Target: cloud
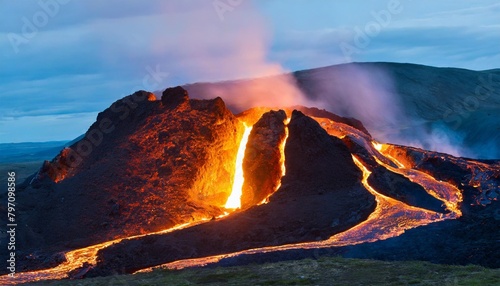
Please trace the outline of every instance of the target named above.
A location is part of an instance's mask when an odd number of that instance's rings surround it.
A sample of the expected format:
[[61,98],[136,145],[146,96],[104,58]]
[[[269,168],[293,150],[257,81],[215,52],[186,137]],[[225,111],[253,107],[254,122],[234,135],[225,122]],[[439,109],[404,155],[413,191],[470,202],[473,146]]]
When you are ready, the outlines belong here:
[[[500,3],[495,3],[491,4],[486,3],[475,6],[457,9],[452,9],[444,11],[433,12],[428,14],[429,17],[449,18],[456,19],[454,20],[460,19],[459,21],[463,24],[463,17],[476,17],[474,18],[480,17],[484,20],[484,17],[493,16],[497,16],[500,11]],[[460,15],[462,17],[456,17]]]
[[[438,66],[450,66],[477,69],[484,69],[488,66],[494,68],[499,55],[497,42],[500,42],[500,28],[495,26],[475,27],[468,27],[460,26],[454,27],[440,26],[428,27],[407,27],[403,28],[391,27],[385,29],[376,37],[371,38],[369,44],[366,48],[360,48],[358,53],[354,53],[351,60],[356,61],[379,61],[410,62]],[[279,38],[279,44],[273,46],[273,58],[279,59],[289,66],[293,65],[302,68],[310,68],[334,64],[345,63],[348,59],[344,57],[339,47],[344,42],[354,45],[352,40],[355,35],[352,28],[341,27],[334,29],[325,29],[313,31],[293,32],[286,33]],[[307,37],[307,41],[302,40]]]
[[[385,8],[388,1],[357,1],[346,3],[327,1],[294,1],[293,5],[284,1],[246,1],[225,14],[225,20],[221,21],[210,0],[204,1],[191,0],[169,1],[151,0],[146,4],[142,1],[68,1],[28,43],[21,45],[18,54],[14,52],[6,34],[23,32],[23,17],[31,21],[36,12],[42,11],[38,0],[0,1],[0,16],[3,20],[0,30],[0,95],[2,99],[1,114],[20,118],[24,116],[96,112],[105,108],[117,99],[131,93],[140,88],[149,89],[142,83],[149,69],[158,67],[169,76],[155,85],[158,89],[169,86],[202,81],[249,77],[322,66],[346,62],[339,48],[339,42],[352,40],[353,27],[364,25],[372,19],[371,12]],[[498,6],[492,1],[461,2],[448,0],[434,3],[404,2],[405,10],[360,53],[353,58],[357,61],[400,61],[442,66],[454,66],[479,69],[495,68],[500,59],[498,52],[499,28],[497,22]],[[260,36],[262,41],[251,41]],[[454,17],[455,12],[460,13],[461,17]]]

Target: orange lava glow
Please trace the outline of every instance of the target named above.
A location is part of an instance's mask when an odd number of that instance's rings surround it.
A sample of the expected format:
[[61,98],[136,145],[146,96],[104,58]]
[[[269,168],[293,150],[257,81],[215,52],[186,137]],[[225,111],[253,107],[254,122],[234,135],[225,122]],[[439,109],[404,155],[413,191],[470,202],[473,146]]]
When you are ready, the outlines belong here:
[[375,149],[379,151],[380,152],[383,148],[383,144],[373,141],[372,143]]
[[[451,184],[437,180],[430,175],[413,169],[404,159],[398,160],[387,152],[388,145],[372,141],[370,136],[348,125],[321,118],[313,118],[331,135],[340,138],[348,137],[353,142],[364,148],[376,161],[379,165],[395,173],[401,174],[411,181],[420,185],[431,195],[442,201],[451,213],[443,214],[409,205],[380,193],[367,182],[371,172],[366,166],[361,157],[352,156],[353,161],[361,171],[363,176],[361,182],[364,188],[374,196],[376,201],[376,207],[366,220],[343,232],[335,234],[326,240],[257,248],[207,257],[180,260],[155,267],[156,268],[183,269],[187,267],[202,266],[220,261],[221,259],[233,257],[244,254],[251,254],[298,249],[308,249],[337,247],[372,242],[398,236],[410,229],[447,219],[454,219],[462,215],[458,205],[463,201],[461,191]],[[20,283],[52,279],[63,279],[68,277],[68,272],[80,268],[84,263],[95,264],[98,251],[122,240],[121,238],[66,253],[67,261],[54,268],[30,272],[17,273],[14,279],[7,276],[0,276],[0,285],[15,285]],[[232,191],[225,205],[229,212],[219,217],[227,216],[233,210],[241,207],[241,199],[244,176],[242,166],[246,147],[252,127],[245,126],[245,130],[239,145]],[[285,122],[285,129],[286,135],[280,146],[282,176],[286,175],[285,160],[285,147],[288,136],[288,124],[291,118],[287,118]],[[184,224],[159,232],[129,237],[134,238],[155,234],[169,232],[203,223],[210,219],[206,218],[194,223]],[[154,268],[147,268],[137,272],[148,272]],[[268,197],[261,203],[268,203]],[[281,181],[276,189],[280,187]]]
[[144,269],[137,272],[148,272],[156,268],[181,269],[189,267],[196,267],[218,262],[222,259],[233,257],[244,254],[266,253],[276,251],[281,251],[297,249],[312,249],[319,248],[338,247],[363,243],[372,242],[398,236],[404,233],[406,230],[451,218],[439,213],[416,207],[411,206],[381,194],[368,184],[368,179],[371,173],[356,156],[353,156],[354,163],[359,167],[363,174],[362,184],[368,191],[374,195],[377,203],[376,208],[365,221],[343,232],[337,234],[324,241],[309,242],[258,248],[231,253],[201,258],[187,259],[169,263],[156,267]]
[[[443,214],[409,205],[379,193],[367,182],[371,173],[355,155],[352,160],[360,169],[363,175],[362,184],[368,191],[374,195],[377,203],[376,208],[365,221],[343,232],[337,234],[323,241],[300,243],[251,249],[208,257],[181,260],[158,266],[158,268],[179,269],[190,267],[204,266],[211,263],[215,263],[223,259],[245,254],[250,254],[299,249],[307,249],[337,247],[377,241],[399,236],[409,229],[448,219],[453,219],[461,215],[458,205],[462,198],[461,193],[455,186],[440,181],[427,174],[420,172],[406,172],[407,177],[423,187],[432,195],[442,200],[452,212],[448,214]],[[355,142],[364,147],[375,158],[377,162],[385,167],[390,167],[381,161],[394,162],[399,168],[392,168],[391,171],[404,170],[405,166],[393,157],[384,154],[385,144],[373,142],[369,136],[350,126],[322,118],[313,118],[331,135],[341,138],[348,136]],[[148,272],[154,268],[147,268],[139,272]]]
[[372,144],[377,151],[378,151],[395,164],[400,168],[405,168],[405,165],[395,158],[390,155],[389,153],[383,151],[387,150],[386,149],[386,145],[373,141]]
[[[383,146],[380,150],[376,147],[381,153],[384,156],[390,160],[398,166],[398,169],[384,163],[375,156],[374,157],[378,164],[393,172],[404,176],[409,180],[422,186],[428,194],[443,202],[447,209],[452,212],[454,217],[460,217],[462,213],[459,206],[462,201],[462,193],[458,188],[449,183],[437,180],[430,175],[420,171],[406,167],[404,164],[389,154],[385,149],[383,144],[378,144]],[[373,143],[374,147],[377,143]]]
[[[286,142],[287,140],[289,135],[288,126],[287,126],[290,121],[291,118],[286,118],[284,123],[285,125],[285,136],[281,144],[280,145],[280,151],[281,159],[280,157],[281,165],[281,177],[285,176],[286,172],[285,161],[285,150]],[[276,190],[280,188],[281,182],[280,182],[276,189]]]
[[225,208],[230,209],[236,209],[241,207],[241,203],[242,189],[244,182],[243,163],[246,147],[250,133],[252,128],[245,125],[245,130],[239,146],[237,155],[235,168],[234,179],[231,193],[227,200],[226,205],[225,203]]
[[85,264],[96,265],[97,255],[98,251],[107,247],[113,244],[118,243],[124,239],[129,239],[143,237],[155,234],[162,234],[189,227],[203,223],[212,219],[210,218],[205,218],[197,222],[181,224],[165,230],[146,234],[132,236],[113,240],[91,246],[70,251],[65,253],[66,261],[53,268],[27,272],[16,273],[14,277],[10,277],[7,275],[0,276],[0,285],[17,285],[23,283],[46,280],[62,279],[69,278],[67,273],[81,267]]

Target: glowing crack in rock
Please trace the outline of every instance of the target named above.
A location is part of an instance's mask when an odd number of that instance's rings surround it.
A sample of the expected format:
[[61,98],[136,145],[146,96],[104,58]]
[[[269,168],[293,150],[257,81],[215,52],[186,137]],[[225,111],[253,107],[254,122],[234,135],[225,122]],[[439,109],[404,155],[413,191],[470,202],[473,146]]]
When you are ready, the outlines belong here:
[[[207,257],[180,260],[157,266],[174,269],[197,266],[201,266],[219,261],[224,258],[233,257],[243,254],[250,254],[297,249],[306,249],[336,247],[348,245],[352,245],[386,239],[400,235],[409,229],[448,219],[455,219],[461,215],[459,205],[462,201],[461,192],[456,187],[449,183],[436,180],[433,176],[414,170],[411,165],[406,165],[389,154],[386,150],[388,145],[374,142],[370,137],[353,127],[326,119],[315,118],[329,134],[341,138],[348,137],[361,146],[374,158],[377,164],[402,175],[425,188],[433,196],[443,201],[451,213],[443,214],[412,206],[381,194],[374,188],[368,184],[368,179],[371,173],[365,165],[361,158],[353,155],[353,161],[362,172],[363,176],[361,183],[375,197],[377,204],[375,209],[366,220],[346,231],[338,233],[323,241],[308,242],[250,249]],[[0,276],[0,284],[4,285],[43,280],[67,278],[70,271],[77,269],[86,263],[92,265],[96,264],[96,256],[98,251],[122,240],[121,238],[65,253],[67,261],[53,268],[29,272],[17,273],[14,280],[6,276]],[[244,179],[242,165],[248,138],[253,127],[245,126],[245,130],[239,145],[232,192],[227,201],[226,208],[235,209],[240,207],[240,201]],[[288,135],[288,127],[285,127],[286,135],[280,146],[282,175],[285,175],[285,158],[284,149]],[[181,225],[158,233],[166,233],[209,221],[208,218],[198,222]],[[147,272],[153,268],[147,268],[137,272]],[[147,235],[130,236],[129,239],[140,237]],[[387,162],[393,162],[397,167],[390,166]],[[284,123],[288,124],[289,118]]]
[[244,182],[243,163],[246,147],[250,133],[252,128],[245,125],[245,130],[239,146],[237,155],[236,160],[234,178],[232,189],[232,191],[225,204],[225,208],[230,209],[236,209],[241,207],[241,203],[242,189]]

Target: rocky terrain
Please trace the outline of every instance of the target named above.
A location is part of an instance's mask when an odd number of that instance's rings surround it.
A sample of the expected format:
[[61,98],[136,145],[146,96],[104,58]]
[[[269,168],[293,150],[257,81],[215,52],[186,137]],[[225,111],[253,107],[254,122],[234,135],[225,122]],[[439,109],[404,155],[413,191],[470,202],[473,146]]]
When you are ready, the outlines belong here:
[[[243,190],[241,211],[226,220],[199,226],[205,234],[199,237],[182,238],[185,244],[191,242],[197,245],[221,245],[220,249],[197,249],[196,253],[210,253],[286,243],[315,240],[325,238],[355,225],[366,218],[376,205],[373,197],[360,183],[361,173],[353,163],[350,152],[341,140],[331,136],[314,120],[298,111],[287,110],[290,121],[288,142],[283,152],[290,158],[284,163],[280,149],[285,139],[286,112],[263,109],[234,116],[219,98],[212,100],[191,100],[184,89],[178,87],[165,90],[160,101],[151,94],[141,91],[119,100],[102,112],[83,138],[63,150],[51,161],[46,161],[37,173],[27,179],[20,187],[18,200],[22,202],[19,209],[20,220],[24,222],[20,229],[21,269],[33,269],[53,266],[64,261],[59,252],[123,237],[150,233],[184,223],[213,219],[226,213],[224,206],[232,186],[236,151],[246,121],[254,126],[249,138],[242,168],[247,174]],[[358,121],[329,114],[333,118],[365,128]],[[210,237],[215,240],[204,244],[196,239]],[[234,237],[233,242],[220,243],[224,237]],[[256,206],[273,193],[268,204]],[[315,109],[301,108],[313,114],[322,112]],[[289,174],[282,179],[282,163]],[[176,257],[185,257],[190,254],[179,252]],[[152,253],[158,253],[158,249],[151,248]],[[226,235],[218,234],[223,229]]]
[[[89,275],[101,275],[113,273],[118,269],[128,273],[150,266],[181,259],[206,256],[266,246],[308,241],[323,240],[334,234],[350,228],[366,218],[373,211],[375,204],[374,198],[359,183],[361,174],[352,161],[349,151],[342,141],[330,136],[312,119],[299,112],[294,112],[289,125],[290,133],[285,150],[290,159],[286,161],[287,174],[282,180],[282,187],[270,197],[269,203],[253,207],[243,212],[234,214],[227,218],[164,235],[150,236],[144,239],[126,240],[105,249],[99,255],[100,262]],[[334,220],[341,222],[333,225]]]
[[[204,98],[205,83],[185,87],[168,88],[158,97],[146,91],[139,91],[117,101],[101,113],[83,137],[70,143],[52,160],[43,162],[38,171],[19,185],[17,194],[18,208],[18,272],[47,268],[43,274],[29,273],[25,281],[46,277],[69,277],[78,278],[125,273],[180,260],[216,256],[254,249],[252,253],[223,256],[211,261],[223,266],[331,255],[388,260],[421,260],[449,264],[476,264],[499,268],[500,206],[500,160],[477,160],[401,145],[379,143],[362,121],[337,115],[322,109],[299,106],[277,108],[255,107],[234,115],[238,107],[219,98],[193,100],[192,96]],[[231,194],[238,167],[244,172],[240,208],[226,208],[226,202]],[[303,90],[320,95],[323,91],[309,81],[319,70],[295,73]],[[250,127],[241,167],[236,164],[240,143]],[[407,65],[390,66],[396,77],[409,75]],[[420,102],[410,115],[422,119],[436,111],[419,114]],[[479,148],[476,142],[469,142],[466,135],[464,141],[471,150]],[[343,66],[326,68],[333,75],[342,71]],[[229,91],[238,87],[239,82],[225,82]],[[454,70],[447,73],[473,76],[466,71]],[[408,86],[398,83],[397,87],[403,95]],[[470,133],[473,128],[465,123],[459,127]],[[496,132],[489,131],[491,142],[497,142]],[[77,258],[71,251],[79,249],[84,254]],[[484,124],[475,129],[481,139]],[[496,109],[496,99],[492,99],[488,108]],[[158,232],[175,226],[181,228],[169,232]],[[470,116],[485,111],[479,106]],[[496,72],[485,72],[495,81]],[[419,97],[411,94],[406,104]],[[488,122],[494,130],[496,118]],[[429,80],[415,76],[414,81]],[[426,124],[434,125],[436,121],[429,120]],[[312,243],[305,247],[298,243]]]
[[238,132],[243,126],[226,108],[220,99],[205,101],[189,100],[182,89],[167,89],[163,101],[157,101],[153,95],[145,92],[139,92],[116,102],[109,108],[100,114],[83,139],[65,149],[51,162],[46,161],[39,172],[26,182],[30,184],[19,191],[20,215],[23,222],[18,243],[23,250],[46,249],[60,250],[88,245],[118,237],[154,231],[201,218],[209,218],[222,214],[224,202],[231,190],[232,179],[230,175],[234,167],[234,156],[238,140]]

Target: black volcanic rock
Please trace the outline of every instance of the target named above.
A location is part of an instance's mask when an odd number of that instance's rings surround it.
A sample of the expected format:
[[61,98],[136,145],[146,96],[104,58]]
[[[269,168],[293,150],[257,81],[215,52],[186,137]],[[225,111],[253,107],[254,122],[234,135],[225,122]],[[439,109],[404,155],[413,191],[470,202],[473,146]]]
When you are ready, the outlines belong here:
[[282,251],[274,251],[240,255],[222,259],[218,262],[208,266],[211,267],[227,267],[239,265],[259,264],[290,260],[308,259],[317,259],[323,256],[385,260],[386,261],[427,261],[433,263],[453,265],[467,265],[474,264],[492,268],[500,268],[500,245],[494,242],[498,241],[500,225],[500,221],[490,220],[480,220],[473,222],[460,219],[456,220],[447,220],[434,223],[408,230],[402,235],[384,240],[347,246],[310,249],[297,249]]
[[116,271],[130,273],[139,269],[185,258],[202,257],[258,247],[308,241],[322,240],[347,229],[366,219],[376,206],[374,198],[359,182],[361,175],[360,170],[356,167],[348,150],[342,141],[327,134],[317,122],[299,112],[294,111],[289,126],[290,131],[285,149],[286,157],[285,163],[287,172],[280,189],[270,197],[269,203],[253,207],[242,212],[233,214],[228,217],[166,234],[127,240],[120,242],[100,251],[98,255],[98,264],[89,272],[90,276],[107,275]]
[[461,208],[464,218],[471,219],[483,219],[487,218],[500,220],[500,178],[500,161],[496,160],[475,160],[457,157],[442,153],[428,151],[416,148],[396,145],[390,145],[386,149],[389,154],[397,158],[413,168],[428,174],[439,180],[449,182],[462,191],[463,201],[461,204]]
[[[84,138],[65,149],[51,162],[46,162],[30,187],[19,193],[19,201],[24,207],[19,219],[25,224],[26,231],[19,232],[20,249],[27,251],[43,246],[47,249],[59,250],[85,246],[119,237],[165,229],[178,224],[220,215],[224,212],[223,206],[231,191],[236,153],[244,125],[228,110],[220,98],[212,100],[189,100],[185,91],[178,87],[165,91],[162,101],[157,101],[153,94],[141,91],[117,101],[98,115],[97,120],[89,129]],[[29,233],[35,234],[36,238],[22,239],[23,235]]]
[[363,132],[367,135],[371,136],[367,129],[365,127],[362,122],[354,118],[349,117],[345,117],[339,116],[323,109],[319,109],[314,107],[294,106],[293,105],[293,109],[300,111],[309,116],[315,117],[326,118],[331,120],[337,122],[343,123],[353,127]]
[[433,197],[421,186],[408,180],[407,178],[399,174],[394,173],[381,166],[373,169],[372,173],[368,179],[368,183],[380,193],[412,206],[423,208],[437,212],[444,213],[449,213],[448,212],[443,204],[443,202]]
[[266,113],[254,124],[246,147],[243,168],[245,180],[243,187],[241,200],[243,209],[254,205],[262,201],[269,195],[275,191],[281,178],[281,163],[280,144],[285,138],[285,127],[284,122],[286,115],[284,110],[272,111]]
[[352,160],[352,156],[345,144],[338,138],[328,135],[324,129],[314,120],[299,111],[294,111],[289,126],[289,136],[285,150],[286,164],[286,175],[282,181],[283,185],[287,184],[291,181],[297,181],[308,185],[307,189],[324,187],[337,188],[347,187],[360,182],[362,176],[360,171],[355,165]]
[[189,100],[188,93],[186,90],[179,86],[171,88],[167,88],[162,94],[161,101],[164,106],[169,107],[174,107],[182,103],[182,102],[186,102]]
[[387,260],[420,260],[443,264],[462,265],[475,264],[493,268],[500,268],[500,245],[498,241],[500,234],[500,221],[491,219],[471,221],[460,219],[437,222],[409,230],[402,235],[385,240],[343,247],[338,249],[336,255],[342,254],[342,256],[352,258],[361,258]]
[[131,127],[137,126],[138,122],[145,118],[148,114],[149,110],[155,105],[156,98],[153,94],[145,91],[138,91],[133,94],[116,101],[108,108],[98,114],[96,122],[92,124],[83,139],[64,149],[50,162],[46,161],[39,172],[37,179],[42,179],[48,177],[57,182],[73,176],[83,168],[90,167],[96,157],[94,154],[102,150],[101,145],[105,145],[114,138],[111,137],[125,136],[133,131]]

